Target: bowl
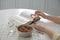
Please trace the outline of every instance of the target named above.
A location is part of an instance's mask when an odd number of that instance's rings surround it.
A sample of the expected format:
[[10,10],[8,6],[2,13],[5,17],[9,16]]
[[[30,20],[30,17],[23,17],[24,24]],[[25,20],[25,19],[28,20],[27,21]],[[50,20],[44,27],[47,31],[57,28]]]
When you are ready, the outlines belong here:
[[19,36],[24,37],[28,37],[32,36],[32,32],[33,30],[32,26],[28,25],[24,24],[26,25],[22,25],[18,26],[18,30]]

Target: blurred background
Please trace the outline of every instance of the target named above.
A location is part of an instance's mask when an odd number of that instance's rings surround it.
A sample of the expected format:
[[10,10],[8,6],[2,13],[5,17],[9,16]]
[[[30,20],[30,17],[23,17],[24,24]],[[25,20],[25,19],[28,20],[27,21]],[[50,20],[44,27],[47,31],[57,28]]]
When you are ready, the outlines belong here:
[[7,9],[21,9],[19,8],[32,9],[41,10],[45,12],[53,15],[60,16],[60,0],[0,0],[0,10]]

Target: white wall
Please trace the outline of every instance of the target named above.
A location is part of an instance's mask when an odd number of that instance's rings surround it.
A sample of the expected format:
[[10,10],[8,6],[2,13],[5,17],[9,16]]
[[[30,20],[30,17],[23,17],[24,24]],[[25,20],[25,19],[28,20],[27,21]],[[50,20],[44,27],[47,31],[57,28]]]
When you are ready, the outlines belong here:
[[0,9],[6,9],[10,8],[8,9],[13,8],[24,8],[33,9],[37,9],[44,10],[44,0],[0,0]]
[[35,9],[41,10],[53,15],[60,16],[60,0],[0,0],[0,9],[9,9],[22,8]]
[[14,1],[16,0],[0,0],[0,9],[4,9],[11,8],[15,8],[15,2]]
[[30,8],[30,3],[29,5],[30,1],[31,0],[16,0],[15,3],[16,7],[15,5],[15,8]]
[[45,12],[49,13],[53,15],[60,16],[60,0],[46,0],[45,3]]
[[44,1],[46,0],[30,0],[31,7],[29,8],[34,9],[43,10],[44,12]]

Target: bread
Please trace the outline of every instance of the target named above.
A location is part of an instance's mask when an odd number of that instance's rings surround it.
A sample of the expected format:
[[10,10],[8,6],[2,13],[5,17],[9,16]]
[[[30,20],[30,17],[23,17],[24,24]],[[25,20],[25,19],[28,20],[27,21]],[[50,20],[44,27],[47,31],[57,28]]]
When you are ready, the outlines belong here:
[[32,31],[32,27],[31,27],[27,25],[22,25],[18,27],[18,31],[23,32],[28,32]]

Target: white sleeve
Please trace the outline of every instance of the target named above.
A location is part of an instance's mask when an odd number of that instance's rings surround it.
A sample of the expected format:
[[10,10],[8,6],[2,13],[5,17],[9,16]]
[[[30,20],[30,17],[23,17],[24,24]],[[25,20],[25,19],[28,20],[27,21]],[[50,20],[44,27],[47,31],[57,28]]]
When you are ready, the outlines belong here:
[[54,34],[53,38],[51,39],[54,40],[60,40],[60,35],[58,34]]
[[59,17],[60,19],[60,16],[58,16]]

